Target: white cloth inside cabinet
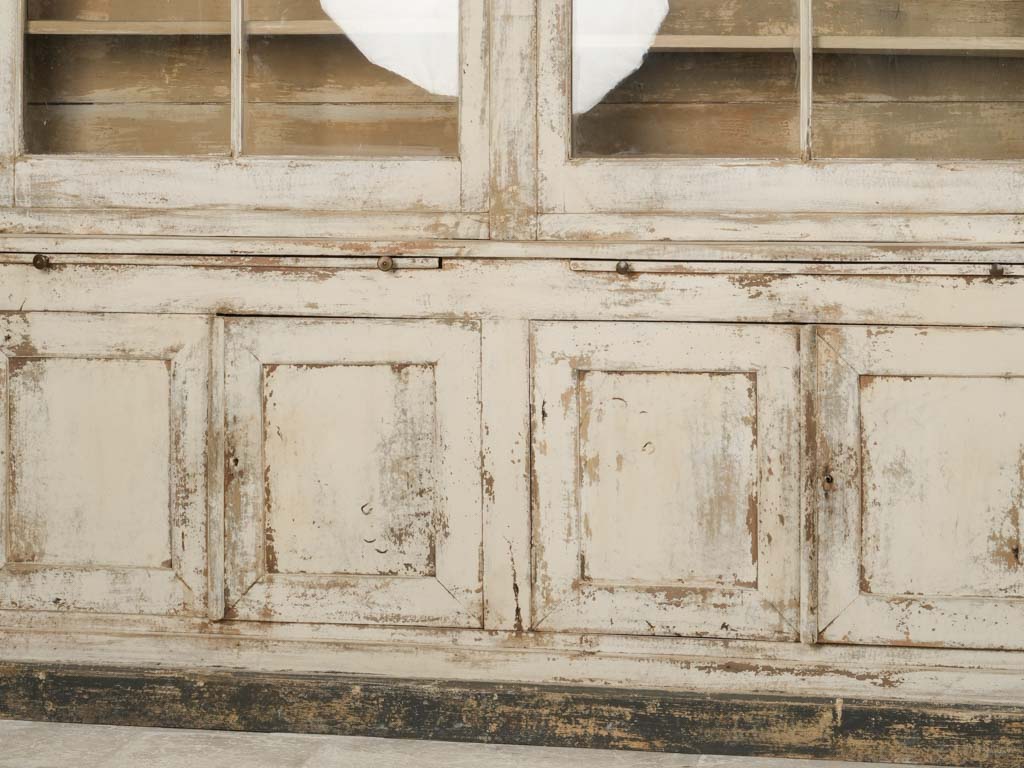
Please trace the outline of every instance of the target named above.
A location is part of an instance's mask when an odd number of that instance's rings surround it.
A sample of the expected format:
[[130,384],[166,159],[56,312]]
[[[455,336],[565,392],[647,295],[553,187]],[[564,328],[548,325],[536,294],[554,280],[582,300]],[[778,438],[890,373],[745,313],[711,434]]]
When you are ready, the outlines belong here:
[[669,11],[668,0],[573,0],[573,113],[579,114],[585,113],[601,102],[610,91],[640,67]]
[[455,97],[459,92],[459,0],[321,0],[322,8],[371,63],[396,73],[433,94]]
[[[398,74],[431,93],[455,97],[459,91],[460,69],[459,56],[460,0],[321,0],[322,8],[371,62]],[[573,112],[584,113],[594,107],[619,83],[639,68],[669,10],[668,0],[573,0]]]

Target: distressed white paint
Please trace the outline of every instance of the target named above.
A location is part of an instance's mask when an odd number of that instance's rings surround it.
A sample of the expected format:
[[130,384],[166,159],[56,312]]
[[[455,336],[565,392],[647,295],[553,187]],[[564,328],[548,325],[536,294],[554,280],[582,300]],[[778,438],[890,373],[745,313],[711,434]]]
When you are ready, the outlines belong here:
[[9,609],[188,615],[205,614],[207,586],[205,496],[209,322],[202,318],[43,314],[0,315],[4,385],[0,390],[0,413],[5,413],[4,471],[0,473],[0,495],[6,507],[0,517],[4,555],[0,560],[0,607]]
[[171,564],[171,524],[168,501],[170,482],[170,366],[163,360],[106,360],[94,358],[15,358],[9,361],[9,407],[11,438],[11,473],[8,563],[108,567],[169,568]]
[[[572,0],[538,0],[539,206],[541,214],[609,214],[645,216],[652,213],[687,214],[715,212],[776,214],[825,211],[837,213],[865,212],[996,213],[1020,210],[1024,201],[1024,180],[1020,164],[991,162],[957,163],[914,162],[769,160],[656,158],[652,159],[573,159],[569,89],[572,78]],[[811,53],[806,28],[810,23],[810,6],[805,4],[803,12],[801,114],[805,150],[809,142]]]
[[371,317],[551,319],[581,319],[745,322],[919,324],[1021,326],[1024,282],[1017,278],[1000,279],[987,276],[990,267],[972,276],[917,275],[904,271],[896,275],[834,275],[668,274],[581,273],[572,271],[569,264],[545,260],[446,260],[442,270],[398,270],[387,274],[374,269],[251,270],[239,265],[205,268],[145,265],[104,268],[96,264],[70,264],[43,273],[26,265],[31,260],[21,255],[19,264],[0,264],[0,310],[115,311]]
[[480,420],[480,334],[477,325],[423,321],[253,320],[226,322],[226,584],[229,615],[246,620],[324,622],[479,627],[482,623]]
[[1024,444],[1020,434],[1019,378],[1024,370],[1024,351],[1020,330],[1002,329],[825,328],[817,330],[818,374],[816,401],[818,494],[820,499],[819,530],[820,637],[824,641],[1024,649],[1024,607],[1019,598],[1024,590],[1021,531],[1022,459]]
[[[702,325],[569,323],[535,325],[533,340],[534,553],[535,557],[534,627],[542,631],[573,631],[792,639],[796,631],[799,586],[798,537],[797,337],[793,329]],[[641,464],[666,451],[681,482],[654,480]],[[693,563],[691,546],[729,552],[726,561]],[[680,517],[681,535],[672,531],[672,517]],[[586,558],[593,549],[597,559],[592,573]],[[689,400],[703,390],[713,401]],[[729,464],[738,476],[729,476],[718,464]],[[622,553],[632,543],[639,551]]]

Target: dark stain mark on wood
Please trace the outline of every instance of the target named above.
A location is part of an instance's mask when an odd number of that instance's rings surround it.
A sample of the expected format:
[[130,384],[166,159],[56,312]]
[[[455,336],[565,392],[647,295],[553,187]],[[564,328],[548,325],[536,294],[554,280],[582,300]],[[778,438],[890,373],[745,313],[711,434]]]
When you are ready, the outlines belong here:
[[294,732],[653,751],[923,763],[994,768],[1019,768],[1024,732],[1024,708],[825,698],[759,695],[713,695],[684,692],[375,678],[324,674],[272,674],[230,671],[156,670],[0,663],[0,718],[264,732]]

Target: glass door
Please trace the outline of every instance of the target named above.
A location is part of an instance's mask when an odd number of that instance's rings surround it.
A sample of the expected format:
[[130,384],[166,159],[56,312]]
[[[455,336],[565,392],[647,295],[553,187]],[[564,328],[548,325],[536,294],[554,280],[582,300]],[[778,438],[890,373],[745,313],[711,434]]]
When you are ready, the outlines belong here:
[[[371,0],[26,0],[24,11],[0,11],[0,34],[10,38],[16,55],[8,55],[21,80],[0,86],[17,115],[6,139],[18,204],[29,207],[201,209],[230,208],[430,214],[471,214],[475,224],[487,207],[488,159],[486,3],[457,0],[408,3]],[[454,237],[475,228],[449,218]]]
[[[582,236],[637,240],[700,239],[702,230],[684,226],[676,216],[711,217],[719,233],[729,230],[721,218],[765,214],[851,216],[866,214],[1011,214],[1024,208],[1024,133],[1019,129],[1024,112],[1024,6],[1019,2],[905,0],[899,3],[834,0],[640,0],[626,5],[593,0],[539,0],[539,229],[542,237],[573,240]],[[832,240],[829,221],[814,226]],[[739,233],[748,223],[738,219],[732,228]],[[807,232],[807,223],[784,231]]]

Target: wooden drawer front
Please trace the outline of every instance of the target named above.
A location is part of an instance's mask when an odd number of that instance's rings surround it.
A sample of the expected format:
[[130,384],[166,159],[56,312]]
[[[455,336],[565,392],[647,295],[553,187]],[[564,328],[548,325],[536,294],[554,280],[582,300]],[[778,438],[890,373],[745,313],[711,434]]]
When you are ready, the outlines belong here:
[[80,611],[135,614],[196,615],[205,613],[207,601],[205,455],[209,366],[209,320],[200,318],[40,313],[1,316],[0,395],[0,446],[4,460],[0,476],[0,605],[2,609]]
[[535,628],[539,630],[792,639],[797,637],[799,537],[798,333],[789,327],[605,323],[543,323],[533,326],[533,364]]
[[819,574],[821,639],[827,642],[1013,648],[1024,648],[1024,568],[1021,549],[1024,509],[1024,333],[1018,329],[821,328],[817,332],[817,458],[821,481]]
[[480,435],[480,331],[475,325],[424,321],[256,319],[227,321],[225,331],[226,471],[226,587],[229,618],[268,621],[479,627],[482,621]]

